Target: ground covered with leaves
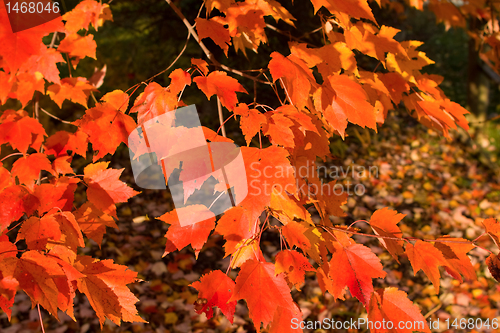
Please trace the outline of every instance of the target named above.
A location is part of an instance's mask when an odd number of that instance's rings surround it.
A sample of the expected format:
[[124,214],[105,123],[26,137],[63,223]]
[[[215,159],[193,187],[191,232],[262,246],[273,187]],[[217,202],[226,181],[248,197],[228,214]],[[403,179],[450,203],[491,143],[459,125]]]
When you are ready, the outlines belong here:
[[[335,224],[348,225],[356,221],[354,225],[362,233],[372,234],[369,228],[362,220],[369,219],[375,210],[388,207],[406,215],[399,225],[405,237],[432,239],[439,235],[448,235],[473,240],[483,234],[482,220],[489,217],[500,219],[499,143],[483,139],[480,143],[458,135],[451,141],[442,138],[405,116],[404,119],[391,119],[379,129],[379,134],[349,130],[349,138],[332,141],[331,148],[337,158],[326,161],[321,169],[326,182],[335,180],[351,193],[345,206],[346,217],[333,219]],[[216,235],[211,237],[197,258],[191,248],[163,256],[166,240],[163,236],[169,226],[155,218],[173,209],[168,191],[143,190],[141,194],[119,207],[118,229],[109,229],[100,248],[91,240],[82,251],[101,259],[111,259],[138,272],[142,281],[130,286],[132,291],[141,301],[137,304],[139,313],[148,323],[124,323],[119,327],[107,321],[102,332],[255,332],[245,304],[241,300],[237,305],[233,325],[217,309],[211,319],[196,313],[197,291],[188,286],[213,269],[227,270],[230,258],[224,258],[223,239]],[[374,288],[398,287],[406,292],[411,300],[418,304],[426,319],[443,321],[449,318],[493,318],[500,315],[500,288],[491,277],[485,263],[488,251],[476,248],[469,253],[479,280],[472,283],[455,281],[442,269],[441,289],[438,295],[430,281],[420,272],[414,276],[410,263],[404,258],[399,264],[379,246],[377,238],[355,235],[356,240],[370,247],[382,260],[388,277],[374,281]],[[335,299],[328,293],[323,295],[314,274],[309,272],[300,291],[294,288],[292,295],[304,314],[304,320],[322,320],[326,318],[343,321],[367,315],[361,303],[346,294],[345,301]],[[60,323],[42,309],[45,332],[100,332],[99,322],[84,295],[78,295],[75,304],[76,322],[60,311]],[[29,297],[23,293],[17,294],[10,324],[5,314],[0,314],[0,324],[4,333],[41,332],[37,308],[32,309]],[[267,230],[262,237],[262,250],[267,261],[271,261],[280,249],[280,235]],[[126,168],[122,180],[134,185],[127,155],[116,154],[112,161],[113,168]],[[483,235],[478,244],[486,249],[493,245],[489,237]],[[233,271],[229,275],[234,278],[237,272]]]

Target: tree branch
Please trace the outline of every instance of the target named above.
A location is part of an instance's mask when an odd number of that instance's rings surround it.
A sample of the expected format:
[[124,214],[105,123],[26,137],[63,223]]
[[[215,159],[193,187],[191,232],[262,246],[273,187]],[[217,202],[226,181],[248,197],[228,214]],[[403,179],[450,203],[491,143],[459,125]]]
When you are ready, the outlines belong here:
[[[35,99],[33,108],[35,109],[33,111],[35,119],[39,121],[39,108],[40,110],[39,101],[39,95],[38,91],[35,91],[35,95],[34,97]],[[36,185],[40,185],[41,183],[41,179],[42,171],[40,171],[38,177],[37,182],[36,180]],[[42,144],[40,147],[39,153],[43,153],[44,149]],[[43,323],[41,322],[42,324],[42,330],[44,333],[43,327]],[[40,319],[41,320],[41,316]]]
[[214,56],[201,40],[197,34],[193,26],[189,22],[176,5],[170,0],[165,0],[170,6],[181,20],[182,20],[184,24],[187,28],[190,33],[197,42],[211,63],[216,67],[224,69],[224,70],[238,75],[252,80],[257,82],[265,84],[269,84],[270,83],[257,79],[256,77],[246,74],[241,71],[234,69],[222,64],[216,60]]
[[226,137],[226,133],[224,123],[225,123],[224,121],[221,104],[219,97],[217,97],[218,114],[222,133],[223,137]]
[[39,109],[46,114],[51,117],[57,120],[62,122],[63,123],[76,126],[77,125],[75,125],[71,122],[63,120],[59,118],[40,107]]

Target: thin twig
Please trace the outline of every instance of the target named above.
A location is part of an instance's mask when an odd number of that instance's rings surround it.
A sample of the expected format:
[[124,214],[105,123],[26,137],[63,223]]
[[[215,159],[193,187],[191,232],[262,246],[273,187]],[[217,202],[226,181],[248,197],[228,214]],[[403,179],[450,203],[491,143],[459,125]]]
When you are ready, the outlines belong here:
[[417,241],[420,240],[425,242],[442,243],[470,244],[477,248],[482,249],[490,253],[493,253],[491,251],[479,245],[478,245],[471,241],[465,240],[467,241],[459,241],[444,239],[422,239],[414,237],[402,237],[404,238],[387,236],[369,234],[353,231],[346,229],[338,227],[334,227],[319,225],[326,230],[327,227],[334,230],[362,236],[375,238],[379,238],[400,241],[404,241],[408,243],[413,240]]
[[429,317],[441,308],[442,304],[441,301],[437,306],[430,310],[424,317],[426,320]]
[[282,79],[283,78],[279,78],[281,85],[285,92],[286,96],[288,100],[292,106],[294,105],[288,92],[287,88],[286,88],[284,83]]
[[255,108],[255,105],[257,105],[257,83],[258,82],[254,81],[254,101],[253,103]]
[[271,83],[258,79],[253,76],[246,74],[239,70],[234,69],[222,64],[219,63],[215,64],[214,62],[213,66],[221,68],[227,71],[235,74],[252,80],[260,83],[268,85],[272,85]]
[[500,115],[497,115],[493,117],[492,118],[480,121],[469,121],[469,124],[479,124],[484,123],[495,120],[500,119]]
[[22,251],[20,251],[16,249],[17,250],[9,250],[1,252],[0,251],[0,255],[2,255],[6,253],[15,253],[13,252],[18,253]]
[[49,48],[53,48],[55,43],[55,41],[57,37],[58,32],[56,32],[58,31],[54,32],[51,42],[49,46]]
[[42,317],[39,304],[37,304],[38,311],[40,322],[41,327],[42,331],[42,333],[45,333],[45,330],[44,329]]
[[224,125],[224,121],[221,104],[219,97],[217,96],[218,113],[221,129],[221,130],[223,137],[226,137],[226,133]]
[[7,232],[8,233],[17,227],[25,221],[21,221],[19,222],[14,226],[8,229]]
[[71,63],[70,58],[68,53],[63,53],[66,55],[67,59],[69,74],[70,77],[72,77]]
[[323,28],[322,26],[320,27],[319,27],[316,29],[310,32],[308,32],[304,34],[300,37],[298,38],[302,39],[308,37],[308,36],[324,29]]
[[227,71],[252,80],[265,84],[270,84],[266,82],[258,79],[250,75],[244,73],[240,71],[229,67],[220,63],[216,60],[214,56],[208,49],[198,36],[193,26],[189,22],[176,5],[170,0],[165,0],[170,6],[181,20],[182,20],[184,24],[187,28],[190,33],[199,45],[211,63],[216,67],[221,68]]
[[267,80],[268,80],[268,84],[270,84],[278,99],[281,105],[285,104],[282,102],[278,92],[275,85],[268,77],[265,73],[262,73]]
[[153,79],[159,75],[160,75],[167,71],[175,64],[185,51],[187,47],[189,40],[191,36],[191,32],[189,31],[188,30],[188,35],[186,39],[186,41],[182,50],[181,51],[171,64],[165,69],[158,73],[154,75],[150,78],[145,81],[147,82],[153,80]]
[[476,242],[476,241],[486,234],[487,234],[487,232],[483,232],[483,233],[472,241],[472,242]]
[[205,54],[214,64],[218,64],[218,62],[200,39],[193,27],[179,9],[172,1],[173,0],[166,0],[166,1],[182,21],[187,28],[190,33],[198,43]]
[[90,93],[95,103],[96,106],[98,103],[98,102],[95,96],[92,91]]
[[260,107],[262,108],[264,112],[270,111],[274,111],[275,110],[271,107],[267,105],[261,104],[257,104],[256,103],[255,108]]
[[305,42],[299,38],[294,36],[288,31],[281,30],[274,26],[266,23],[266,27],[282,35],[289,37],[289,38],[298,42],[303,42],[301,43]]
[[[35,93],[34,112],[35,119],[39,120],[39,108],[40,110],[39,103],[39,94],[36,90]],[[40,171],[38,177],[37,182],[36,180],[36,185],[40,185],[41,181],[42,171]],[[43,153],[43,145],[41,145],[40,148],[40,153]],[[42,329],[43,331],[43,326]]]
[[290,38],[290,39],[295,41],[299,43],[306,43],[314,47],[320,47],[318,46],[307,42],[303,39],[314,33],[320,30],[322,30],[322,27],[316,29],[308,33],[303,34],[301,37],[296,37],[292,35],[290,31],[281,30],[274,26],[266,23],[266,27],[280,34]]
[[221,124],[216,132],[218,135],[219,131],[221,131],[223,125],[225,125],[225,123],[227,123],[233,116],[234,118],[234,114],[234,113],[230,115],[232,116],[230,116],[225,120],[224,121],[222,125]]
[[203,8],[205,4],[205,2],[203,2],[200,7],[197,15],[197,18],[199,18],[201,14]]
[[131,89],[135,87],[135,88],[132,92],[132,93],[128,95],[127,100],[123,102],[123,103],[120,107],[119,109],[127,103],[129,103],[130,97],[131,96],[135,93],[135,92],[142,84],[142,83],[146,84],[143,82],[139,84],[137,84],[135,85],[126,90],[125,93],[126,93]]
[[40,107],[39,109],[46,114],[51,117],[57,120],[62,122],[63,123],[72,125],[77,126],[75,125],[71,122],[63,120],[52,114]]
[[19,153],[21,152],[17,153],[13,153],[6,156],[0,160],[0,162],[2,162],[6,159],[10,157],[19,155],[23,155],[23,153]]

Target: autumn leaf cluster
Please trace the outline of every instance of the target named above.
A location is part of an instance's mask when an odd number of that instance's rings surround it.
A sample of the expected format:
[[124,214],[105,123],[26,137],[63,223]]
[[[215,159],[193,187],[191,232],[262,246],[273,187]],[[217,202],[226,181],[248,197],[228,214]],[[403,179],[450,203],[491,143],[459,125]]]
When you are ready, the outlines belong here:
[[[129,135],[150,120],[185,105],[182,100],[185,86],[192,86],[238,121],[247,146],[241,148],[247,178],[257,181],[244,200],[217,219],[205,206],[182,208],[205,216],[204,221],[181,227],[176,209],[157,218],[169,225],[165,254],[191,246],[197,256],[212,233],[223,235],[225,256],[230,258],[229,270],[239,271],[234,282],[225,271],[214,270],[192,284],[204,301],[198,311],[211,317],[215,305],[232,321],[237,300],[245,300],[257,331],[263,326],[271,332],[284,332],[293,318],[302,319],[301,311],[291,297],[291,288],[301,289],[306,272],[314,272],[323,292],[343,300],[348,292],[362,303],[371,321],[425,320],[417,307],[397,288],[374,289],[373,280],[386,277],[382,262],[368,246],[353,240],[359,229],[333,225],[330,216],[343,216],[347,194],[333,191],[335,182],[325,184],[314,171],[301,176],[293,171],[305,168],[315,170],[319,162],[331,158],[329,140],[336,135],[345,138],[348,124],[376,130],[388,120],[389,111],[405,107],[418,121],[449,138],[451,129],[468,129],[465,108],[447,98],[439,86],[443,77],[421,73],[422,68],[434,62],[418,49],[421,41],[398,41],[393,27],[378,24],[372,12],[372,5],[399,11],[397,2],[356,0],[311,0],[313,13],[323,18],[320,29],[324,36],[323,46],[313,46],[292,37],[287,53],[258,54],[268,59],[267,67],[247,73],[222,64],[202,41],[210,38],[227,56],[231,47],[242,58],[268,42],[266,31],[273,19],[294,28],[296,20],[288,10],[275,0],[204,1],[205,15],[190,23],[172,1],[167,1],[205,55],[191,60],[191,67],[171,70],[167,88],[150,80],[125,91],[115,90],[97,99],[99,82],[86,77],[60,77],[58,65],[65,63],[72,71],[84,57],[96,58],[96,44],[89,29],[99,30],[105,21],[112,20],[111,7],[93,0],[85,0],[60,18],[16,34],[11,31],[4,4],[0,4],[0,66],[0,104],[12,99],[20,102],[19,110],[6,109],[0,115],[0,145],[12,152],[1,161],[14,160],[11,167],[0,167],[0,307],[10,316],[16,292],[21,290],[30,296],[34,307],[37,303],[55,316],[60,309],[73,318],[73,300],[77,290],[86,295],[101,321],[143,321],[135,309],[136,298],[125,285],[137,281],[137,274],[121,265],[79,254],[87,238],[101,244],[106,227],[116,227],[116,206],[139,194],[119,179],[123,170],[109,168],[109,162],[99,161],[125,143],[137,156],[146,153],[129,144]],[[405,215],[385,208],[375,211],[368,222],[374,235],[397,262],[407,257],[415,273],[422,270],[439,292],[440,267],[460,282],[477,278],[467,253],[478,245],[471,241],[446,235],[429,240],[405,236],[398,225]],[[40,95],[48,97],[60,108],[65,100],[86,107],[84,116],[66,125],[71,129],[48,134],[38,119],[43,111],[39,104]],[[282,249],[271,263],[266,261],[259,245],[263,232],[279,233]],[[257,85],[265,86],[275,94],[278,108],[260,104],[256,95],[252,104],[239,101]],[[440,20],[457,27],[464,23],[449,16],[449,2],[433,0],[431,6]],[[208,142],[234,142],[220,133],[220,129],[202,128]],[[484,222],[486,232],[498,243],[499,223],[491,218]],[[93,161],[87,160],[82,176],[74,173],[74,158],[86,159],[89,151]],[[359,55],[370,57],[380,64],[373,70],[358,65]],[[499,259],[493,255],[487,261],[493,275],[499,279]],[[471,2],[459,15],[476,15],[482,5]],[[75,203],[75,190],[84,187],[87,202]],[[486,41],[495,48],[496,28]],[[43,44],[42,38],[50,34],[57,43]],[[145,90],[131,103],[131,96],[143,85]],[[492,52],[486,54],[493,67],[498,63]],[[169,131],[164,131],[162,139],[169,139]],[[421,1],[411,3],[422,10]]]

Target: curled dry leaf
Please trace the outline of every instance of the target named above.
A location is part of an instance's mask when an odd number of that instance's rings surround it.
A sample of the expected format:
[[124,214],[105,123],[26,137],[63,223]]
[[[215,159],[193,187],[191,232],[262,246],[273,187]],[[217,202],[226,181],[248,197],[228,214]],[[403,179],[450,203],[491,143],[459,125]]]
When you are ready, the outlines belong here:
[[498,256],[492,253],[487,259],[486,262],[489,270],[492,276],[499,282],[500,282],[500,260]]

